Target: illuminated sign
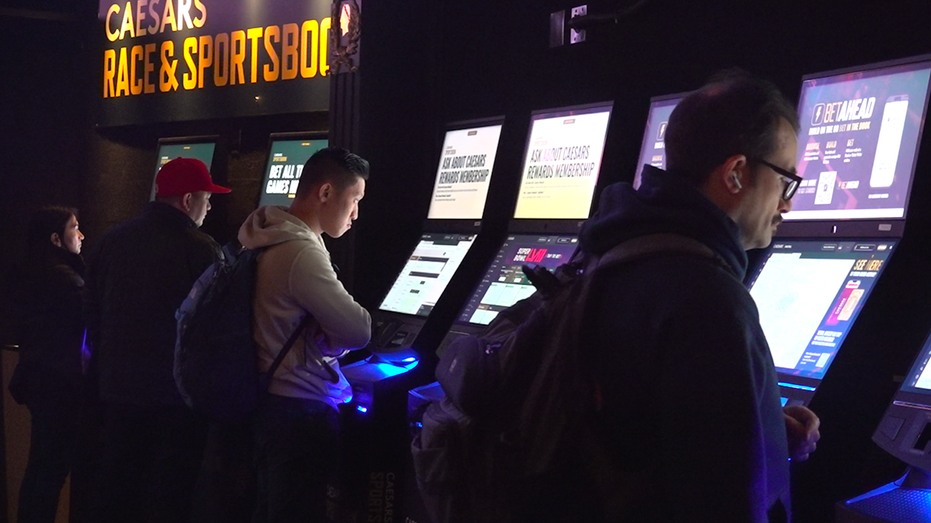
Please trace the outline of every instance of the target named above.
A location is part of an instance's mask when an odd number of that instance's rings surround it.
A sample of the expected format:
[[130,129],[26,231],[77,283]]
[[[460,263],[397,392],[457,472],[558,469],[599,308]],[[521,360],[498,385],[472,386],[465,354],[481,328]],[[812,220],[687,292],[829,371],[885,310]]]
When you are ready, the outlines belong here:
[[234,0],[133,0],[126,2],[101,1],[98,14],[105,43],[100,62],[101,125],[111,125],[327,110],[329,102],[329,51],[331,35],[330,3],[322,0],[266,3]]

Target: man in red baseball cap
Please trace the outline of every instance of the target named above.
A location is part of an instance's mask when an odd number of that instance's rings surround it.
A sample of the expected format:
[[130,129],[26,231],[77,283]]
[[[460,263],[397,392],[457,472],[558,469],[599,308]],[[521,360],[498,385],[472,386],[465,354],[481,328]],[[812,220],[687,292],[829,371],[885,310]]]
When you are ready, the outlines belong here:
[[211,208],[209,201],[212,193],[229,193],[231,189],[214,184],[206,165],[201,161],[196,159],[179,157],[163,165],[156,176],[156,199],[173,206],[186,214],[195,222],[198,227],[202,226],[207,213]]
[[185,406],[173,379],[173,357],[176,333],[175,312],[200,274],[220,256],[218,243],[199,229],[209,209],[211,193],[230,193],[230,189],[214,184],[205,164],[197,159],[177,158],[163,165],[156,177],[156,197],[138,217],[117,226],[104,235],[88,269],[85,288],[88,337],[93,346],[100,398],[104,408],[103,449],[101,457],[100,518],[101,523],[189,521],[194,488],[206,439],[206,424]]

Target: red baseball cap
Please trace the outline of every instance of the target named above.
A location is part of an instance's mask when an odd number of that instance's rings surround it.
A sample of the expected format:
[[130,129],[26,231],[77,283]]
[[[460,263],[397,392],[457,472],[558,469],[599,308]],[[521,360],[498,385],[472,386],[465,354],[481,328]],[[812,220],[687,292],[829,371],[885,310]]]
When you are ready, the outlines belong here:
[[214,184],[206,166],[202,161],[192,158],[183,158],[179,157],[172,160],[163,165],[157,174],[155,182],[157,197],[163,197],[180,196],[184,194],[202,191],[214,193],[230,193],[231,189]]

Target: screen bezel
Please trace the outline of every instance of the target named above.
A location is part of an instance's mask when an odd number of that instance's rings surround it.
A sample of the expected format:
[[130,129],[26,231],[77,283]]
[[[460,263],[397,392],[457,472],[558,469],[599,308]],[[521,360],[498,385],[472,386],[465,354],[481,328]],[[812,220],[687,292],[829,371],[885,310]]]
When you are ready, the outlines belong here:
[[[882,236],[901,236],[908,213],[923,136],[928,105],[931,98],[931,83],[929,83],[922,112],[923,117],[918,127],[915,160],[912,164],[904,202],[903,217],[881,218],[843,218],[786,220],[780,227],[776,237],[805,236],[831,237],[837,235],[857,235],[864,234]],[[859,73],[878,73],[877,76],[886,74],[881,70],[925,63],[931,69],[931,53],[905,58],[803,75],[800,87],[797,113],[801,116],[803,109],[802,94],[807,81]]]
[[[521,160],[517,190],[508,231],[515,232],[525,231],[530,232],[579,232],[581,223],[590,216],[597,203],[598,190],[602,181],[601,170],[610,132],[614,106],[614,101],[599,102],[537,110],[531,112],[527,128],[524,148]],[[583,218],[517,218],[516,215],[526,163],[531,146],[531,140],[535,121],[541,119],[544,115],[551,118],[556,118],[578,114],[589,114],[601,112],[608,111],[608,121],[605,129],[604,144],[598,168],[598,177],[593,186],[587,217]]]
[[[433,178],[434,189],[436,184],[436,178],[443,155],[443,147],[447,132],[498,125],[502,127],[497,146],[495,161],[491,169],[490,178],[494,179],[496,166],[499,162],[500,149],[505,129],[505,115],[499,115],[490,117],[450,122],[443,127],[441,139],[432,164],[437,167]],[[432,204],[433,194],[431,190],[430,202],[427,207],[427,216],[425,220],[428,228],[432,230],[443,230],[448,229],[460,231],[476,231],[480,229],[482,221],[487,214],[491,198],[491,180],[489,180],[489,191],[486,195],[481,217],[460,219],[448,218],[429,218],[430,208]]]

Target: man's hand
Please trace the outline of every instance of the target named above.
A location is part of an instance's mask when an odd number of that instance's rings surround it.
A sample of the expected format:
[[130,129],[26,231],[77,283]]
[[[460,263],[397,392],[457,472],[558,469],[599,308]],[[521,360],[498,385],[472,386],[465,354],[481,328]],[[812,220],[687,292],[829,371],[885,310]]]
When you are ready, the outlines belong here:
[[790,457],[794,461],[806,461],[811,453],[815,451],[817,442],[820,438],[820,420],[814,412],[803,406],[797,405],[784,407],[784,412]]

